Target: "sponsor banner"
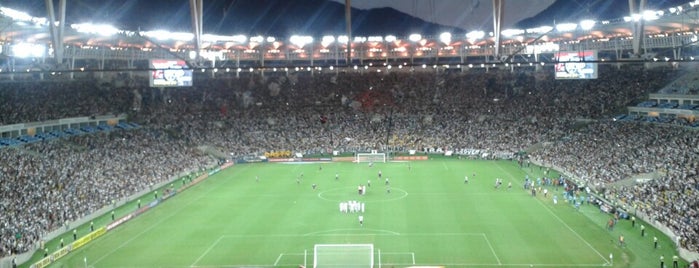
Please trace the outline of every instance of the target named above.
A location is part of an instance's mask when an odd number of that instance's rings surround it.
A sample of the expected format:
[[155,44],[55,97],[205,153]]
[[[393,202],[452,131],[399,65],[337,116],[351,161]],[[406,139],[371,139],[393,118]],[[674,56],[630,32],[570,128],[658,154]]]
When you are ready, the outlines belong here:
[[121,218],[120,218],[115,221],[111,223],[106,226],[106,230],[109,231],[118,226],[119,225],[120,225],[131,219],[134,216],[131,214],[129,214],[125,216]]
[[74,242],[72,244],[72,249],[77,249],[83,246],[89,242],[102,235],[106,233],[106,231],[107,231],[105,227],[102,227],[78,239]]
[[333,156],[332,161],[337,162],[354,162],[355,160],[355,158],[353,157],[334,157]]
[[296,160],[293,158],[272,158],[268,159],[268,162],[293,162]]
[[332,158],[274,158],[267,160],[270,162],[313,162],[328,161],[332,161]]
[[268,162],[268,159],[262,159],[256,158],[258,159],[236,159],[236,163],[240,164],[249,163],[255,163],[264,162]]
[[150,209],[150,207],[148,206],[144,206],[139,209],[138,209],[133,213],[132,213],[134,217],[139,215]]
[[219,172],[220,170],[220,168],[218,167],[208,172],[208,175],[213,175]]
[[232,162],[227,162],[225,163],[219,167],[221,168],[219,169],[223,170],[228,168],[234,165],[234,163]]
[[303,158],[302,161],[305,162],[323,162],[332,161],[332,158]]
[[46,257],[35,263],[30,267],[34,268],[41,268],[46,267],[51,264],[51,257]]
[[397,156],[393,158],[393,160],[398,161],[407,161],[424,160],[428,160],[428,156],[424,156]]

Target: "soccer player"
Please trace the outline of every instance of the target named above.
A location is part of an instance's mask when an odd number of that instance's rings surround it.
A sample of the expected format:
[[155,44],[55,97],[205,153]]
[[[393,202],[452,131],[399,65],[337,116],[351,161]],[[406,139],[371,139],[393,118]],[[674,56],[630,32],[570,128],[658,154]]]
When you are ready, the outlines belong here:
[[390,186],[387,186],[386,188],[387,194],[390,194],[391,191]]
[[624,237],[625,236],[621,235],[619,237],[619,245],[620,247],[624,247],[625,245]]
[[73,235],[74,241],[77,240],[77,231],[75,228],[73,231]]
[[644,237],[645,235],[645,227],[642,223],[641,228],[641,236]]
[[464,180],[464,184],[468,184],[469,181],[468,176],[465,176]]
[[313,184],[312,185],[312,189],[315,190],[317,186],[315,183]]
[[259,182],[259,176],[256,175],[255,177],[255,181],[258,182]]
[[339,175],[337,172],[335,175],[335,180],[339,180]]
[[679,257],[677,255],[673,255],[673,268],[679,268],[678,263]]
[[371,182],[370,178],[367,182],[367,186],[370,187],[371,186]]
[[363,217],[364,219],[363,215],[359,215],[358,218],[360,226],[363,226]]
[[385,185],[389,185],[390,184],[389,179],[387,176],[385,179]]
[[657,236],[654,236],[653,239],[654,245],[654,249],[657,249],[658,245],[658,240]]
[[635,216],[632,216],[631,219],[632,224],[632,228],[636,227],[635,226],[636,220]]
[[378,178],[381,178],[382,177],[382,173],[380,169],[378,172]]
[[508,182],[507,190],[508,189],[509,191],[512,187],[512,182]]

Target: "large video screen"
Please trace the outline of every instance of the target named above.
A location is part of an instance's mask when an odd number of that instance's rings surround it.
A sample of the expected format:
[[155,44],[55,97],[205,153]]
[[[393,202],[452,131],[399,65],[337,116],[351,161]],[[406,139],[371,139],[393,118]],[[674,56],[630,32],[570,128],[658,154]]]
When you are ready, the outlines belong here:
[[597,79],[598,75],[597,57],[597,51],[575,51],[573,52],[558,52],[554,54],[555,57],[558,62],[555,66],[555,79]]
[[189,68],[184,60],[152,59],[154,60],[150,60],[150,87],[187,87],[192,85],[193,70]]

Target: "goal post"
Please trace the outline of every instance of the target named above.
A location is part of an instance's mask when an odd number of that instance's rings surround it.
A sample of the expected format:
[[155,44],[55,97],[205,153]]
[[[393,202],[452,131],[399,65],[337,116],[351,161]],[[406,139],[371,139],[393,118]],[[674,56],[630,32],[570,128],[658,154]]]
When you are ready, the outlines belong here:
[[385,163],[387,159],[386,154],[384,153],[380,153],[374,152],[372,153],[357,153],[355,156],[355,163],[359,163],[380,162]]
[[374,267],[374,249],[373,244],[314,244],[313,268],[320,268],[370,268]]

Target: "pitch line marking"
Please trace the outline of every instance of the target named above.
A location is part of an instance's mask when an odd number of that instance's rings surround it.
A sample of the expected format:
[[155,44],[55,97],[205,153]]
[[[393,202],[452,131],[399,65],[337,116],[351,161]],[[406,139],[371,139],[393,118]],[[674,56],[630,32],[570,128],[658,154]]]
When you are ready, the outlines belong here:
[[191,266],[193,266],[196,264],[206,255],[224,238],[224,236],[220,236],[215,242],[194,261]]
[[[106,254],[102,256],[92,263],[94,265],[98,263],[102,260],[124,247],[136,239],[141,237],[144,234],[150,231],[183,210],[190,205],[202,199],[208,195],[203,195],[196,199],[191,201],[188,203],[182,206],[177,210],[172,212],[169,216],[161,218],[161,220],[157,221],[152,225],[128,240],[124,242]],[[213,187],[206,193],[209,193],[216,189],[218,189]],[[116,232],[108,232],[104,237],[111,234]]]
[[280,260],[284,254],[285,253],[280,253],[276,260],[275,261],[273,265],[273,266],[277,266]]
[[487,235],[483,233],[482,236],[483,236],[491,251],[495,257],[498,263],[498,265],[502,265],[502,263],[496,253],[492,245],[487,237]]
[[[387,230],[378,229],[360,228],[348,228],[346,229],[334,229],[322,231],[318,231],[309,233],[307,233],[300,236],[315,236],[331,234],[331,235],[336,232],[349,231],[359,231],[363,230],[380,232],[381,233],[386,233],[382,235],[401,235],[400,233]],[[339,234],[342,235],[347,235],[345,234]]]
[[[609,265],[609,260],[608,260],[597,250],[587,241],[579,234],[566,223],[551,210],[546,206],[543,203],[540,199],[536,198],[537,203],[539,204],[555,218],[560,222],[569,230],[579,239],[582,241],[600,257],[601,257],[601,259],[605,261],[605,264]],[[514,178],[513,174],[505,170],[501,167],[499,163],[496,163],[496,166],[501,170],[508,174]]]

